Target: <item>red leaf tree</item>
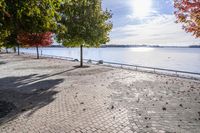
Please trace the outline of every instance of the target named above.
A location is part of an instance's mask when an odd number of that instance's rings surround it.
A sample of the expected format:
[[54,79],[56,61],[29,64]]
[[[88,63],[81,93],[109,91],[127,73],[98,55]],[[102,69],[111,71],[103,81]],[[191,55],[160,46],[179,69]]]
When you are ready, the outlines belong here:
[[176,10],[175,9],[175,14],[177,18],[177,22],[183,23],[183,30],[184,28],[186,32],[191,32],[197,38],[199,38],[200,36],[200,0],[174,0],[174,6]]
[[51,45],[53,43],[53,39],[52,38],[53,34],[50,32],[46,32],[44,33],[23,33],[19,34],[17,38],[18,42],[22,44],[25,47],[36,47],[37,53],[37,59],[39,59],[39,52],[38,48],[41,47],[43,47]]

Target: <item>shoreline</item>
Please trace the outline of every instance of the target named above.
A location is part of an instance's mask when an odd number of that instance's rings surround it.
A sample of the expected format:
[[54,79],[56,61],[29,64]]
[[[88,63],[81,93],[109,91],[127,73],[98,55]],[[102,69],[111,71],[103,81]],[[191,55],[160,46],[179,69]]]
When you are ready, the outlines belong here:
[[[85,59],[83,59],[83,60],[85,64],[94,65],[100,65],[109,67],[114,68],[124,69],[127,70],[143,72],[155,74],[164,75],[168,76],[184,78],[189,79],[196,80],[200,80],[200,73],[190,72],[189,71],[175,70],[163,68],[150,67],[146,66],[133,65],[127,64],[117,63],[113,62],[109,62],[101,60],[99,61],[103,61],[103,64],[99,64],[97,60]],[[77,60],[77,59],[69,57],[56,56],[52,55],[39,55],[43,58],[61,59],[62,60],[72,61]],[[20,54],[25,55],[35,56],[35,54],[31,53],[22,52],[22,53]],[[74,62],[78,62],[80,61],[76,61]]]
[[[110,48],[112,49],[84,49],[84,58],[89,60],[90,59],[97,60],[95,61],[102,60],[106,62],[110,62],[119,64],[123,64],[136,66],[140,65],[145,67],[164,68],[167,70],[173,70],[177,71],[180,70],[195,73],[199,75],[200,75],[198,59],[199,55],[199,49],[187,49],[182,51],[180,48],[179,50],[173,49],[148,49],[144,48],[140,49],[123,49],[119,50]],[[79,59],[79,50],[78,48],[74,49],[62,48],[64,49],[54,48],[56,49],[46,48],[42,49],[41,47],[42,53],[42,54],[59,56],[68,57],[72,57],[75,59]],[[35,49],[30,49],[28,50],[24,49],[21,51],[29,53],[35,53]],[[113,56],[109,56],[109,52],[111,55]],[[191,76],[193,75],[188,75]]]
[[198,132],[200,129],[200,117],[198,113],[200,110],[200,81],[175,77],[121,69],[99,65],[89,65],[85,68],[78,68],[79,62],[74,62],[65,60],[61,60],[49,58],[43,58],[38,60],[33,56],[24,55],[18,56],[14,54],[0,54],[0,60],[5,63],[0,65],[0,101],[5,101],[13,103],[16,107],[14,111],[4,119],[11,120],[0,123],[0,132],[28,132],[30,131],[35,133],[40,132],[104,132],[151,132],[155,133],[160,132]]

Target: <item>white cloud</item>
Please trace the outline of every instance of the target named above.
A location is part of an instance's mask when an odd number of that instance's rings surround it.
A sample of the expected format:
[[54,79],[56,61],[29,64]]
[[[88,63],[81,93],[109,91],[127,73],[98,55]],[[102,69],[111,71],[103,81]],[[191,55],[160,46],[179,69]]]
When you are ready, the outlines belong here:
[[110,44],[150,44],[155,45],[153,44],[164,45],[189,45],[200,44],[200,39],[197,39],[189,33],[186,33],[182,28],[181,24],[176,24],[174,15],[158,15],[160,16],[155,16],[150,19],[144,23],[135,25],[127,25],[113,29],[112,33],[111,34],[111,40]]

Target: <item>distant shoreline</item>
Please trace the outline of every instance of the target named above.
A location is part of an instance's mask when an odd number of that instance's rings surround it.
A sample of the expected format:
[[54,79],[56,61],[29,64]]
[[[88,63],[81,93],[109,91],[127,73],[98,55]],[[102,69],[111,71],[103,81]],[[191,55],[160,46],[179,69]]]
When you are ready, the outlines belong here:
[[[196,45],[184,46],[165,46],[151,45],[103,45],[99,47],[102,48],[200,48],[200,45]],[[64,46],[60,45],[53,45],[48,47],[52,48],[66,48]],[[67,48],[69,48],[68,46]]]

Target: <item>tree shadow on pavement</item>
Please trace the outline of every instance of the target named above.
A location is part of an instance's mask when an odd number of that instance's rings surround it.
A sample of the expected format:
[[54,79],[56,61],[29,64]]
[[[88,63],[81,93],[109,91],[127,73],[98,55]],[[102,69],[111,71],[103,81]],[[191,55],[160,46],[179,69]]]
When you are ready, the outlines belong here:
[[39,109],[47,105],[53,101],[55,100],[54,96],[59,92],[55,90],[55,89],[57,85],[58,85],[64,81],[64,79],[46,79],[48,78],[52,76],[53,75],[40,75],[34,74],[30,75],[17,77],[10,77],[0,78],[0,101],[6,101],[6,102],[14,104],[16,107],[6,116],[2,118],[0,118],[0,124],[4,123],[15,118],[25,111],[29,111],[29,115],[30,115]]

